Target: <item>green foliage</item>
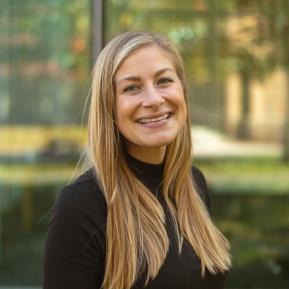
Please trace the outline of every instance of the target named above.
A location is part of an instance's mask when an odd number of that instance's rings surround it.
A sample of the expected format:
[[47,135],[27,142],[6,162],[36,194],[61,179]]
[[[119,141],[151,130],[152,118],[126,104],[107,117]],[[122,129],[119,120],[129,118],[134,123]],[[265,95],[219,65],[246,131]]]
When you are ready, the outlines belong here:
[[[204,1],[165,1],[160,0],[147,2],[139,1],[108,1],[106,8],[105,23],[107,40],[119,33],[128,30],[145,30],[161,32],[165,34],[180,46],[186,60],[190,60],[186,64],[191,75],[196,76],[194,80],[205,82],[218,75],[223,77],[234,68],[237,71],[245,71],[255,77],[262,78],[277,65],[284,65],[288,69],[288,38],[289,16],[288,1],[278,0],[256,0],[252,1],[242,0],[227,1],[229,0],[215,1],[210,0]],[[236,26],[235,30],[231,33],[227,30],[232,26]],[[203,63],[197,66],[196,63]]]
[[0,2],[0,18],[1,24],[0,39],[4,40],[0,42],[0,64],[5,70],[2,79],[4,90],[1,94],[1,102],[7,102],[7,118],[0,121],[4,123],[41,123],[45,124],[54,123],[79,122],[81,118],[81,113],[79,109],[83,104],[87,93],[83,88],[89,77],[90,67],[90,44],[89,33],[90,0],[69,1],[65,0],[57,1],[37,0],[15,1]]

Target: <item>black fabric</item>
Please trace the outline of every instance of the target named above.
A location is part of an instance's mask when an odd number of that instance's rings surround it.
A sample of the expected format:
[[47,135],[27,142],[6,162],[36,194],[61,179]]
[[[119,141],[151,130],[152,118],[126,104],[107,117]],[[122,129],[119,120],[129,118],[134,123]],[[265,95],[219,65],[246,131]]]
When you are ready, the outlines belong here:
[[[107,208],[105,199],[92,169],[89,169],[75,181],[61,190],[56,201],[48,229],[45,252],[43,289],[100,289],[103,280],[105,264],[105,243]],[[163,265],[155,279],[149,281],[148,285],[144,288],[144,276],[140,276],[132,289],[161,289],[223,289],[227,274],[219,274],[213,275],[207,272],[204,279],[200,273],[200,261],[189,244],[185,239],[179,256],[172,221],[160,192],[162,177],[163,165],[156,165],[148,164],[128,156],[128,163],[134,173],[156,196],[164,208],[166,216],[166,227],[170,242],[169,250]],[[207,208],[211,213],[209,197],[205,179],[199,168],[192,167],[192,173],[197,189]]]

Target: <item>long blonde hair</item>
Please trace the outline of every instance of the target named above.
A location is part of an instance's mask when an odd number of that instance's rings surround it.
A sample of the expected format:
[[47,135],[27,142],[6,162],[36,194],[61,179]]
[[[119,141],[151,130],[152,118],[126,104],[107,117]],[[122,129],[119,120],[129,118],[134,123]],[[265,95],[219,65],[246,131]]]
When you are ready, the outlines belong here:
[[[146,272],[146,282],[156,277],[169,249],[169,241],[165,227],[165,217],[163,209],[156,197],[137,179],[130,169],[126,161],[124,144],[116,125],[115,110],[115,87],[114,78],[117,71],[125,59],[136,50],[151,45],[157,45],[167,53],[175,68],[184,90],[184,94],[187,102],[184,73],[182,62],[174,46],[164,37],[160,35],[146,32],[128,32],[118,36],[108,43],[99,56],[94,67],[91,99],[88,124],[89,151],[107,203],[106,262],[103,284],[104,289],[130,289],[141,272]],[[191,172],[192,159],[190,125],[189,116],[185,125],[173,142],[167,146],[164,164],[163,195],[174,221],[176,235],[178,239],[179,252],[181,252],[183,237],[189,242],[201,261],[203,276],[206,269],[212,273],[223,272],[229,269],[231,264],[228,241],[214,225],[195,187]]]

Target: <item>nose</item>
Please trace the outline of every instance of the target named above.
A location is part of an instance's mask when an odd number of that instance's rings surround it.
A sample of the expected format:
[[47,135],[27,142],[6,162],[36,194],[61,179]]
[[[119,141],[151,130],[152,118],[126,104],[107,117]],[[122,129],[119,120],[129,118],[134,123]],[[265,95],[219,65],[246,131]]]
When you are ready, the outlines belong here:
[[147,87],[146,87],[142,104],[145,107],[157,107],[164,103],[165,101],[163,93],[165,93],[162,91],[157,89],[155,86],[151,85]]

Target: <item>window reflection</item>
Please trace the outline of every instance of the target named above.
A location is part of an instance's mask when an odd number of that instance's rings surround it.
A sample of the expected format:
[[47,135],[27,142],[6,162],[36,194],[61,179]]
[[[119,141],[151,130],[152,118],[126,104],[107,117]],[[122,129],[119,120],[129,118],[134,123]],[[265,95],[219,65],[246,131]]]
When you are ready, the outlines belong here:
[[118,33],[128,30],[149,30],[166,34],[180,48],[186,67],[189,91],[191,98],[192,127],[196,162],[206,174],[213,200],[215,219],[231,241],[234,260],[234,267],[228,281],[228,288],[288,288],[289,240],[288,232],[289,224],[289,186],[288,177],[289,173],[288,158],[289,120],[288,107],[288,56],[289,8],[286,1],[205,1],[201,0],[191,1],[155,1],[150,5],[141,1],[124,1],[110,0],[105,11],[105,35],[107,40]]
[[43,247],[50,209],[61,186],[68,182],[83,147],[85,132],[81,125],[83,114],[82,110],[88,90],[90,70],[90,0],[66,1],[42,1],[28,0],[26,1],[0,1],[0,159],[0,286],[41,286]]
[[[196,162],[206,174],[213,199],[215,219],[231,242],[234,259],[234,268],[228,281],[228,288],[287,288],[289,283],[289,211],[288,207],[289,195],[289,136],[288,91],[289,49],[288,40],[289,7],[286,1],[257,0],[253,1],[155,0],[143,1],[111,0],[104,3],[104,41],[108,40],[118,33],[129,30],[148,30],[163,33],[173,40],[180,49],[186,65],[189,92],[191,99],[192,127]],[[85,144],[85,127],[81,126],[85,98],[89,90],[91,59],[90,43],[91,0],[63,1],[0,1],[0,221],[0,286],[40,286],[44,238],[50,209],[58,189],[69,180],[80,153]]]

